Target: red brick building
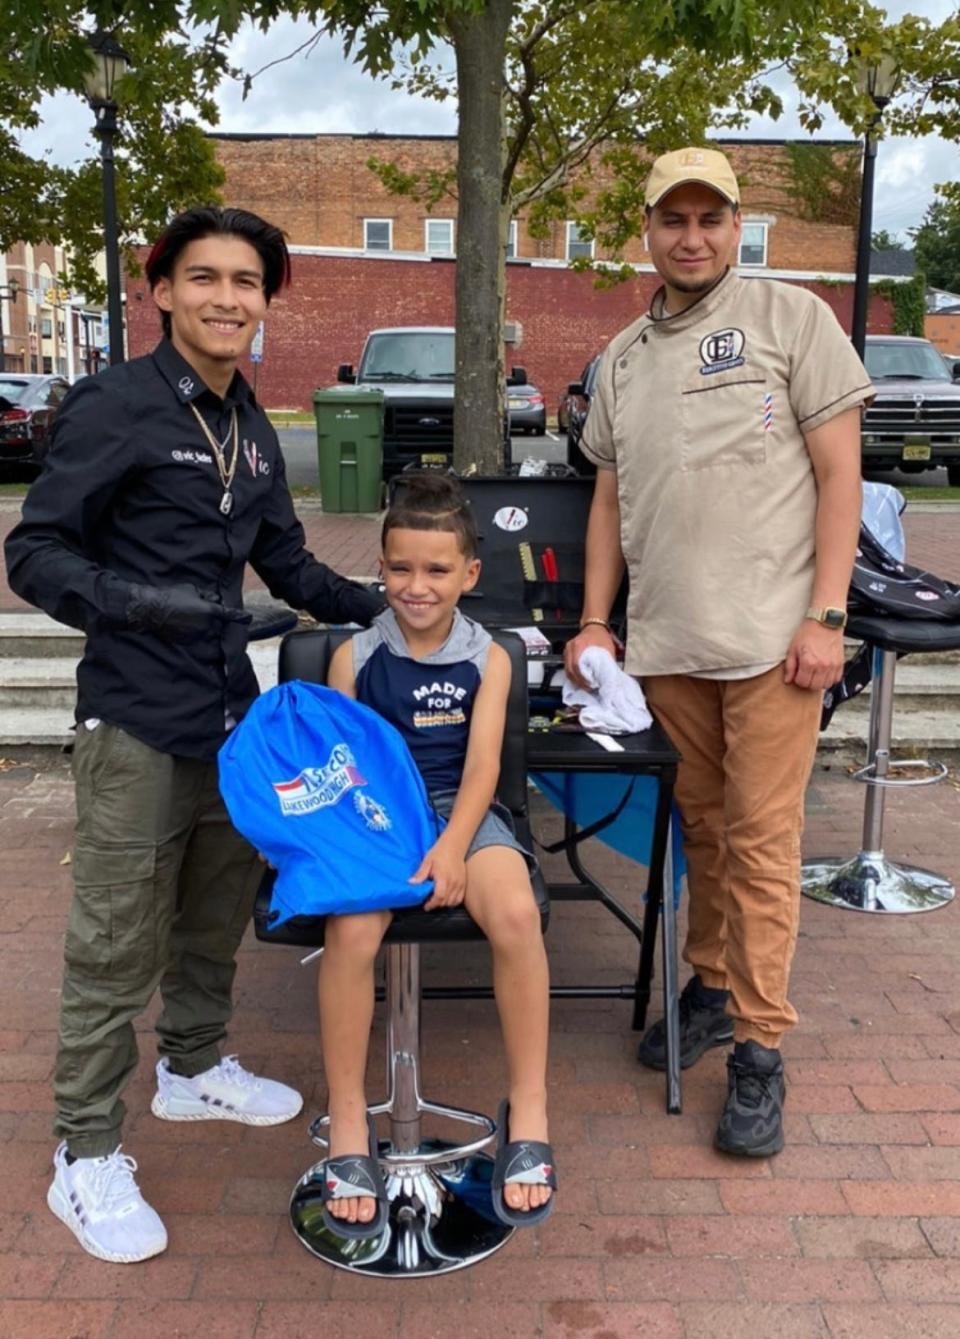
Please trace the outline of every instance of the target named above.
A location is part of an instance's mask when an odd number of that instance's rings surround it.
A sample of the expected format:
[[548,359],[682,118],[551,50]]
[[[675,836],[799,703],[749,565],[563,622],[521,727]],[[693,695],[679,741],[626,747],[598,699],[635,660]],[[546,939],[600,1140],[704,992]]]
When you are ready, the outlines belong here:
[[[418,173],[454,167],[457,141],[451,136],[329,135],[216,135],[218,157],[226,171],[225,202],[258,212],[286,230],[293,255],[293,286],[275,298],[266,326],[263,364],[258,368],[258,393],[269,408],[308,408],[313,388],[333,382],[339,362],[357,362],[366,332],[380,325],[453,324],[457,201],[448,198],[429,211],[419,202],[389,193],[368,165],[372,156]],[[835,167],[816,197],[798,169],[798,147],[782,141],[722,142],[734,162],[743,192],[744,233],[738,260],[741,272],[796,281],[814,288],[833,306],[845,328],[850,328],[859,160],[857,146],[849,142],[825,144],[818,149]],[[569,260],[584,253],[609,258],[582,238],[572,220],[555,221],[546,238],[531,238],[523,213],[512,224],[507,269],[507,319],[518,335],[506,361],[525,366],[552,408],[567,382],[577,377],[585,362],[642,310],[658,283],[640,239],[628,244],[624,257],[637,271],[635,280],[598,290],[593,276],[570,270]],[[127,283],[130,355],[145,351],[157,337],[158,319],[142,278]],[[887,303],[877,302],[872,321],[877,329],[888,328]],[[591,189],[603,186],[604,169],[595,168]]]
[[928,313],[925,319],[925,334],[942,352],[960,359],[960,303],[957,307],[934,313]]

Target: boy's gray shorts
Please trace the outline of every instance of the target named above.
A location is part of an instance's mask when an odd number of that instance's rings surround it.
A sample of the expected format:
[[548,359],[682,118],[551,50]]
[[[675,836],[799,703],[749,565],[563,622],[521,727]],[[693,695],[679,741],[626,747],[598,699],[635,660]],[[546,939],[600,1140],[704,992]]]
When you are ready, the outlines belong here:
[[[472,840],[466,854],[467,860],[479,850],[493,846],[502,846],[518,851],[524,858],[531,876],[535,873],[538,867],[537,859],[516,837],[510,812],[505,806],[493,801]],[[456,797],[456,792],[439,792],[430,796],[431,802],[438,813],[448,819]]]

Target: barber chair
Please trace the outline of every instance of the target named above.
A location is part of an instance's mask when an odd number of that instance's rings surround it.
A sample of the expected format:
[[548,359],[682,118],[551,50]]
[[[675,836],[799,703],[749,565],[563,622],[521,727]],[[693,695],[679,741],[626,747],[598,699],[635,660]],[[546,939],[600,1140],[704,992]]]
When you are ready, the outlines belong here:
[[[385,1098],[369,1108],[371,1115],[389,1117],[389,1140],[380,1140],[380,1161],[389,1200],[389,1223],[380,1238],[360,1240],[338,1236],[324,1224],[321,1209],[322,1161],[309,1169],[294,1188],[289,1212],[296,1235],[311,1252],[337,1267],[367,1275],[414,1277],[445,1273],[472,1265],[504,1245],[514,1230],[498,1221],[491,1206],[492,1159],[481,1151],[496,1138],[496,1122],[486,1115],[427,1100],[420,1092],[420,943],[473,941],[484,937],[463,906],[427,912],[416,906],[396,913],[385,937],[387,1022]],[[511,656],[512,678],[497,797],[511,812],[519,839],[530,849],[532,840],[527,816],[526,745],[528,719],[525,651],[518,636],[496,633],[494,638]],[[279,679],[325,683],[332,652],[350,633],[310,630],[285,637],[280,650]],[[323,944],[325,917],[298,917],[272,928],[269,907],[273,874],[265,876],[255,908],[255,935],[265,942],[320,948]],[[464,1141],[457,1144],[424,1135],[422,1117],[431,1116],[466,1126]],[[545,885],[538,875],[533,881],[544,930],[550,909]],[[322,1114],[310,1124],[311,1139],[324,1149],[329,1117]],[[441,988],[424,994],[452,995]]]
[[[938,782],[947,775],[945,765],[916,759],[896,760],[890,758],[895,674],[897,656],[912,652],[946,651],[960,647],[960,627],[932,620],[854,614],[848,620],[847,635],[863,640],[871,647],[873,658],[867,761],[853,776],[867,786],[860,851],[852,858],[842,857],[816,858],[802,866],[802,892],[811,899],[843,909],[890,914],[936,910],[954,898],[955,888],[945,876],[920,868],[890,861],[883,851],[883,823],[887,791],[894,787],[920,787]],[[905,771],[933,773],[921,776],[889,777],[890,767]]]

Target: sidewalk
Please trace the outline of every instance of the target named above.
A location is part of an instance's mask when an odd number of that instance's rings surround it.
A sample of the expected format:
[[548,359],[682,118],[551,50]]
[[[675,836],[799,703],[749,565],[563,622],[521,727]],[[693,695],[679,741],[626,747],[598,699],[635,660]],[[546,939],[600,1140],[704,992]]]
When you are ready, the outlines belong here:
[[[64,923],[69,897],[72,793],[64,762],[36,775],[29,766],[0,771],[0,1162],[0,1333],[7,1339],[274,1339],[325,1332],[417,1339],[891,1339],[957,1339],[960,1322],[960,902],[932,915],[881,918],[834,911],[805,901],[792,994],[802,1022],[788,1040],[788,1148],[776,1160],[748,1163],[723,1158],[709,1147],[724,1092],[723,1054],[715,1051],[684,1076],[684,1114],[664,1114],[662,1078],[637,1066],[626,1003],[559,1001],[553,1006],[552,1131],[562,1186],[556,1214],[540,1231],[518,1234],[499,1256],[444,1279],[405,1283],[356,1278],[330,1269],[307,1253],[290,1232],[285,1210],[293,1184],[315,1158],[306,1127],[326,1097],[316,1038],[315,967],[300,968],[296,952],[246,940],[240,955],[232,1045],[248,1063],[304,1090],[305,1114],[285,1127],[262,1130],[216,1122],[170,1126],[151,1117],[153,1038],[145,1019],[140,1070],[129,1090],[126,1150],[138,1157],[142,1188],[168,1223],[170,1250],[146,1265],[110,1266],[86,1257],[44,1204],[52,1149],[50,1088]],[[447,1002],[424,1005],[424,1082],[427,1095],[493,1113],[505,1084],[492,1003]],[[631,938],[596,905],[556,905],[547,942],[554,979],[628,980],[635,964]],[[896,795],[889,804],[888,851],[960,878],[960,794],[955,783]],[[806,852],[854,850],[863,791],[845,776],[820,771],[810,789]],[[632,903],[639,896],[635,867],[592,843],[586,860]],[[487,979],[486,953],[478,945],[457,953],[458,979]],[[380,1092],[384,1027],[378,1007],[369,1091]],[[451,963],[425,952],[426,979],[450,980]],[[538,817],[543,839],[559,834],[558,820]]]
[[[344,575],[369,577],[376,576],[379,551],[380,517],[365,515],[323,515],[317,502],[298,502],[298,511],[306,533],[307,547],[322,561]],[[7,585],[6,568],[2,547],[7,536],[19,519],[19,507],[10,499],[0,501],[0,612],[26,611],[30,607],[11,591]],[[261,591],[263,584],[254,573],[248,568],[244,589]]]
[[[958,1339],[960,1318],[960,900],[931,915],[884,918],[839,912],[804,901],[792,993],[802,1023],[786,1041],[788,1149],[770,1162],[742,1163],[713,1153],[710,1142],[725,1090],[724,1054],[714,1051],[684,1077],[684,1114],[664,1114],[662,1078],[638,1067],[626,1002],[555,1001],[551,1069],[552,1133],[562,1185],[556,1213],[541,1230],[521,1234],[487,1263],[443,1279],[405,1283],[355,1278],[324,1266],[295,1241],[286,1214],[290,1190],[315,1157],[306,1126],[326,1102],[316,1027],[315,964],[300,968],[297,952],[246,941],[240,955],[231,1045],[249,1065],[302,1088],[305,1113],[287,1126],[263,1130],[216,1122],[170,1126],[151,1117],[154,1010],[143,1023],[141,1068],[129,1089],[125,1150],[139,1159],[141,1186],[168,1223],[170,1250],[146,1265],[112,1267],[87,1257],[45,1206],[52,1148],[50,1082],[55,1044],[63,934],[70,893],[72,790],[66,763],[57,757],[42,769],[0,763],[0,1327],[2,1339],[271,1339],[322,1332],[418,1339]],[[423,1009],[424,1087],[429,1096],[493,1113],[505,1084],[493,1004],[431,1001]],[[960,787],[956,781],[893,794],[888,803],[887,852],[960,879]],[[632,939],[599,907],[566,903],[555,906],[547,942],[554,980],[627,981],[636,967]],[[819,770],[808,793],[807,854],[854,852],[864,793],[843,771]],[[351,576],[376,572],[378,518],[333,516],[302,508],[308,543],[318,557]],[[960,513],[911,511],[906,518],[911,560],[960,580]],[[453,962],[435,949],[423,953],[426,980],[488,980],[483,947],[466,945]],[[634,906],[640,893],[636,867],[590,842],[586,862]],[[383,1030],[381,1006],[371,1050],[370,1093],[381,1092]],[[559,820],[538,810],[535,825],[544,842],[559,834]],[[22,607],[0,581],[0,610]],[[0,511],[0,538],[16,520],[10,509]]]
[[[297,508],[306,533],[307,546],[319,559],[345,575],[372,576],[376,574],[379,551],[380,518],[376,516],[343,514],[324,516],[316,501],[298,502]],[[922,508],[915,503],[904,515],[908,558],[915,565],[926,567],[939,576],[960,582],[960,509],[929,504]],[[1,545],[19,517],[18,508],[12,500],[0,501],[0,613],[29,608],[7,586]],[[246,589],[262,589],[262,584],[254,573],[248,571]]]

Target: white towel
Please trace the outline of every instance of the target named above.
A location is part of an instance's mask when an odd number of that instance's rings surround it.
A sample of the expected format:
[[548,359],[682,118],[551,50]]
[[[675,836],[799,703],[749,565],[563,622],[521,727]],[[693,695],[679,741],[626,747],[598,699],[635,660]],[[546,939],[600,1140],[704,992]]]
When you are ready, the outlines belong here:
[[562,694],[564,705],[581,707],[579,719],[585,729],[616,733],[639,733],[649,728],[653,721],[638,681],[620,669],[612,655],[602,647],[590,646],[580,655],[578,669],[583,678],[591,686],[589,691],[574,686],[565,674],[562,679]]

